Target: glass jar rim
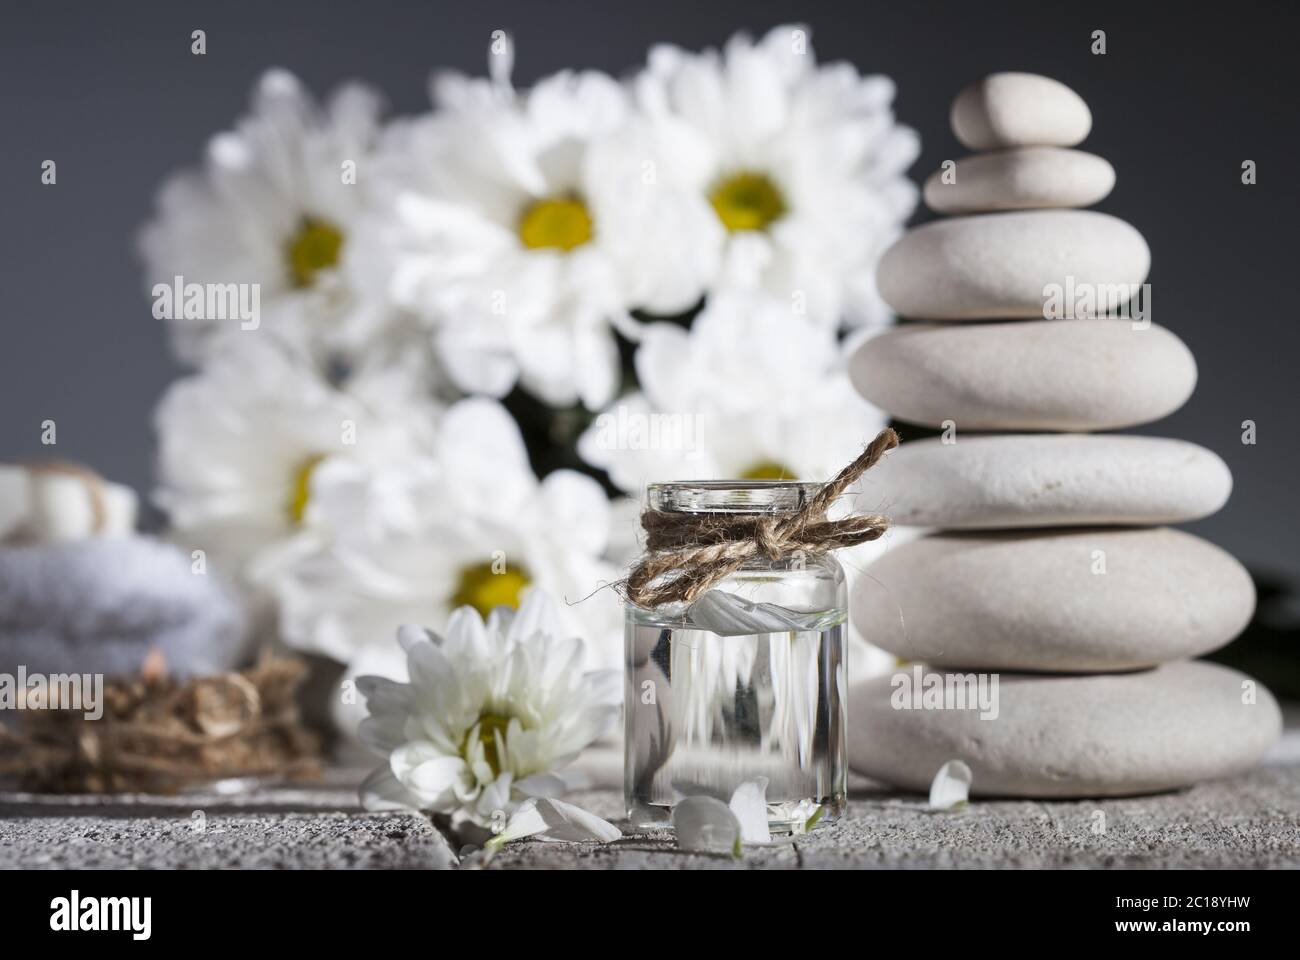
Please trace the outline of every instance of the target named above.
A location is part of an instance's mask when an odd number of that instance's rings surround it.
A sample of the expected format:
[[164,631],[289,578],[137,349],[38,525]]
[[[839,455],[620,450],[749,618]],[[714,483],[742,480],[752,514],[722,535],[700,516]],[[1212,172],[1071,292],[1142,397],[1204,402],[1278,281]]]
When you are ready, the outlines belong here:
[[777,480],[713,480],[652,483],[647,488],[648,508],[657,512],[754,514],[793,513],[802,509],[825,485],[815,482]]

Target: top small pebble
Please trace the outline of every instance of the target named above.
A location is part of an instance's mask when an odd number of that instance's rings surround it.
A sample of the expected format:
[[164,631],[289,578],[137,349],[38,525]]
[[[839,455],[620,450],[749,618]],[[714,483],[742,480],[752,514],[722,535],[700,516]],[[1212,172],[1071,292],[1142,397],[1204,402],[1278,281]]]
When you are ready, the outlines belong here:
[[1056,80],[1040,75],[1016,72],[1005,72],[990,75],[964,89],[954,101],[951,113],[951,125],[958,140],[968,148],[979,151],[1032,146],[1072,147],[1083,141],[1091,129],[1092,117],[1088,106],[1073,90]]

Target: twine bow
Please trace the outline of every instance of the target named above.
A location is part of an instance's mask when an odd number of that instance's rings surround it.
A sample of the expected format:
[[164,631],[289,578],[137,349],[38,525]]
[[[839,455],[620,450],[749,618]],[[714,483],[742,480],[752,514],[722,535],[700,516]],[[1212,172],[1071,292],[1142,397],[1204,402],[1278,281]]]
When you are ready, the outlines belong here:
[[899,442],[896,433],[887,427],[847,466],[797,513],[771,516],[732,516],[644,511],[640,519],[646,534],[646,555],[636,563],[625,584],[627,600],[644,608],[682,601],[693,602],[709,588],[751,560],[763,556],[773,561],[796,551],[819,554],[875,540],[888,529],[889,519],[882,515],[859,514],[832,521],[825,517],[829,508],[847,489]]

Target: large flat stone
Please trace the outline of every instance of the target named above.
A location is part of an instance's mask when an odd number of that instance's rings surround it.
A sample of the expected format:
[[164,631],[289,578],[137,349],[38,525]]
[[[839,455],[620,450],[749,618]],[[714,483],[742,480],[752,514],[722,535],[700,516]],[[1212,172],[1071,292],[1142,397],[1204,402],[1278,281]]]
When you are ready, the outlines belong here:
[[[902,316],[915,319],[955,320],[1045,318],[1049,304],[1054,309],[1098,309],[1098,304],[1124,305],[1147,278],[1151,256],[1143,236],[1130,224],[1104,213],[1082,210],[1037,210],[973,215],[937,220],[908,231],[884,253],[877,268],[877,282],[882,298]],[[1091,308],[1084,291],[1091,291]]]
[[983,719],[977,710],[937,709],[897,709],[891,700],[897,690],[890,675],[865,681],[850,692],[850,762],[858,772],[910,790],[927,790],[938,769],[949,760],[963,760],[973,771],[972,795],[1027,797],[1094,797],[1140,795],[1185,787],[1199,782],[1241,775],[1258,763],[1282,732],[1279,706],[1266,689],[1251,681],[1255,702],[1245,703],[1248,677],[1206,662],[1180,662],[1133,673],[1088,676],[1000,675],[996,718]]
[[855,626],[868,641],[903,658],[962,668],[1074,672],[1128,670],[1209,652],[1227,643],[1246,626],[1254,609],[1255,591],[1249,574],[1234,557],[1208,541],[1175,529],[1072,528],[1053,531],[956,533],[929,535],[886,552],[855,585],[852,603]]
[[1075,525],[1144,525],[1187,522],[1212,514],[1225,504],[1233,487],[1231,473],[1221,458],[1205,448],[1177,439],[1120,435],[1043,434],[958,436],[953,444],[937,438],[907,442],[880,462],[860,483],[859,510],[887,513],[896,524],[954,529],[981,529]]
[[965,157],[955,162],[948,177],[942,169],[929,176],[924,187],[925,201],[930,208],[941,213],[956,214],[1033,209],[1086,207],[1098,202],[1109,194],[1115,183],[1115,169],[1103,158],[1083,151],[1046,147],[1030,147]]
[[1142,329],[1120,320],[1055,320],[982,324],[907,324],[886,331],[863,343],[850,360],[850,374],[856,389],[870,401],[901,420],[937,428],[952,420],[958,432],[969,430],[1086,431],[1124,428],[1158,420],[1182,406],[1195,387],[1197,371],[1191,352],[1174,334],[1154,324]]

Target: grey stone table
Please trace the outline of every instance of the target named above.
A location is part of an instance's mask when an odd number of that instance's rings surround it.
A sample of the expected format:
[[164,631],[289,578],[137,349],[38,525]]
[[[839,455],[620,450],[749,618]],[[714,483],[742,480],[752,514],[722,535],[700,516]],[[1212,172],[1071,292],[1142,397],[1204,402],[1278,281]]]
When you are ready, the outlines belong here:
[[[930,813],[923,798],[890,792],[865,780],[854,781],[848,817],[797,840],[746,853],[742,860],[685,853],[665,839],[633,834],[609,845],[518,842],[509,846],[490,863],[490,868],[675,869],[1054,867],[1077,868],[1300,868],[1300,736],[1293,730],[1258,770],[1232,781],[1205,784],[1178,793],[1134,799],[1066,802],[976,801],[956,813]],[[364,812],[355,800],[356,771],[332,771],[321,784],[201,792],[175,797],[130,796],[109,798],[0,793],[0,868],[431,868],[445,864],[449,849],[427,819],[416,814]],[[620,797],[607,787],[576,793],[572,801],[612,820],[620,816]]]

